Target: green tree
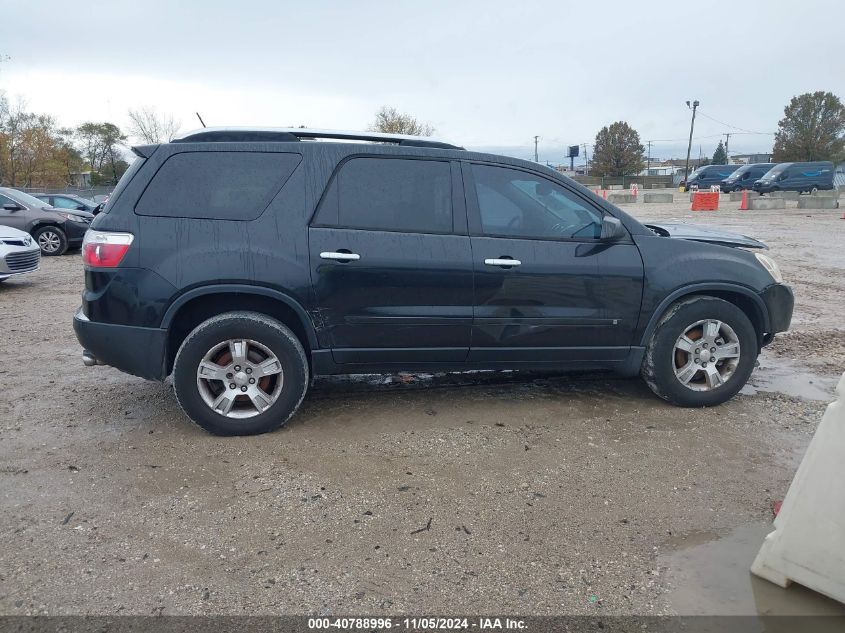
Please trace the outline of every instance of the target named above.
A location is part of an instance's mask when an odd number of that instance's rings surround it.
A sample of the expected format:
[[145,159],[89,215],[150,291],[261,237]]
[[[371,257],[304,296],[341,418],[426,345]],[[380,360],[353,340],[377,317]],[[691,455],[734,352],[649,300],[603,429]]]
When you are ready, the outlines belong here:
[[121,168],[121,150],[127,138],[116,125],[106,122],[100,123],[86,122],[76,128],[75,134],[80,152],[88,163],[92,171],[99,175],[98,180],[115,184],[122,173]]
[[376,132],[421,136],[431,136],[436,129],[428,123],[421,123],[414,117],[408,114],[399,112],[396,108],[384,106],[376,113],[375,120],[368,130]]
[[727,164],[727,154],[723,142],[720,140],[714,153],[710,164],[717,165],[722,165]]
[[817,91],[793,97],[790,102],[784,109],[784,117],[779,121],[773,149],[773,159],[777,162],[827,160],[835,161],[845,159],[845,107],[837,96],[830,92]]
[[604,127],[596,135],[591,167],[591,175],[606,176],[622,176],[636,174],[644,168],[645,164],[643,156],[644,148],[640,141],[640,135],[623,120]]

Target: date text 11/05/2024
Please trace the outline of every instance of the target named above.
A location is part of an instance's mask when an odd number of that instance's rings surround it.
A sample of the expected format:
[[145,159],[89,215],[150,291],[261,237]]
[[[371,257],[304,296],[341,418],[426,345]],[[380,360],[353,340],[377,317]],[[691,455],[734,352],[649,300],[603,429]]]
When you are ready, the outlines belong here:
[[370,617],[348,618],[308,618],[308,629],[317,630],[323,629],[352,630],[360,629],[375,630],[387,630],[394,629],[414,631],[423,630],[526,630],[526,624],[524,620],[516,618],[481,617],[476,618],[456,617],[410,617],[400,618]]

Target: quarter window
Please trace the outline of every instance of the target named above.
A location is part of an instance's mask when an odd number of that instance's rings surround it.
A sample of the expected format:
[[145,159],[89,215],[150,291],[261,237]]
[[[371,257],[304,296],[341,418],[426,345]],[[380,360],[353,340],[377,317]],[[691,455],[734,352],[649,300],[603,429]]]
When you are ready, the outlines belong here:
[[161,166],[136,205],[136,213],[150,216],[232,220],[252,220],[260,215],[300,162],[302,155],[290,153],[233,152],[187,152],[173,155]]
[[326,193],[317,216],[317,223],[335,225],[347,228],[416,233],[451,233],[453,225],[450,163],[443,161],[391,158],[357,157],[344,163]]
[[543,178],[529,173],[513,169],[484,165],[472,165],[483,233],[487,235],[521,238],[560,239],[598,239],[601,233],[601,214],[561,186]]

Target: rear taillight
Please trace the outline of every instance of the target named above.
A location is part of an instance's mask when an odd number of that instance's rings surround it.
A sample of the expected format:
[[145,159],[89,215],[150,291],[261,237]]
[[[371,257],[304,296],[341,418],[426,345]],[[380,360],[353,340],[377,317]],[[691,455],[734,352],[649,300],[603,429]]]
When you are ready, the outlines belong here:
[[134,236],[129,233],[123,233],[99,231],[89,229],[85,235],[82,248],[83,265],[91,267],[110,268],[118,266],[131,245]]

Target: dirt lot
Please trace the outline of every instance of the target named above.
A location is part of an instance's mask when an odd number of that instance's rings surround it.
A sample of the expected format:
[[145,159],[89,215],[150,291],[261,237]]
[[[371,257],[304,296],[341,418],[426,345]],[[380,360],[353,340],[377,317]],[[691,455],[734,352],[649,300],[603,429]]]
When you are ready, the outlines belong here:
[[[794,330],[766,349],[749,388],[728,404],[709,410],[681,410],[657,400],[640,381],[598,376],[487,374],[318,380],[295,419],[280,432],[261,437],[221,439],[204,434],[180,413],[169,385],[146,382],[105,367],[84,369],[70,323],[83,283],[78,253],[45,260],[39,273],[0,286],[0,380],[0,614],[371,613],[657,614],[695,611],[756,613],[763,593],[779,603],[787,593],[809,610],[836,610],[832,603],[751,583],[746,570],[771,519],[773,503],[782,498],[844,364],[845,221],[841,211],[735,211],[693,213],[678,193],[674,205],[627,205],[641,219],[677,219],[719,225],[766,240],[797,296]],[[715,581],[706,565],[722,542],[737,566]]]

